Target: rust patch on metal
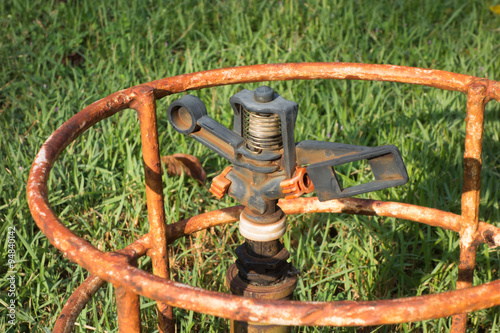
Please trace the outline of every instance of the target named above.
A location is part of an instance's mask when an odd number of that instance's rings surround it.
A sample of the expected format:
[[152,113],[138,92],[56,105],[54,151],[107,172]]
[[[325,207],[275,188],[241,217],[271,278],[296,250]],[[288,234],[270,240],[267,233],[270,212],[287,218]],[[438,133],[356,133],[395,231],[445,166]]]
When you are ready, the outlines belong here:
[[[56,322],[53,333],[68,333],[73,332],[74,325],[79,314],[97,291],[106,284],[105,280],[94,275],[90,275],[73,293],[65,304]],[[146,234],[136,241],[118,252],[127,256],[130,263],[135,262],[139,258],[145,255],[150,247],[150,234]]]
[[[166,233],[162,176],[162,168],[159,150],[156,110],[156,102],[152,88],[146,87],[141,87],[137,89],[139,95],[132,102],[130,106],[137,111],[141,126],[141,137],[145,174],[145,178],[147,205],[150,229],[150,233],[152,237],[152,246],[149,252],[153,265],[153,274],[166,279],[170,279]],[[161,333],[174,332],[175,325],[173,321],[173,315],[172,308],[165,303],[159,302],[157,305],[157,310],[159,322],[158,327]]]
[[[479,223],[480,181],[482,162],[481,156],[484,126],[484,109],[487,96],[488,85],[488,81],[477,81],[469,86],[467,98],[466,133],[465,141],[464,164],[463,162],[464,174],[461,205],[462,204],[462,218],[460,229],[460,256],[459,271],[456,288],[461,289],[472,286],[473,274],[476,258],[477,243],[474,242]],[[465,332],[467,319],[466,313],[453,316],[451,332]]]
[[117,287],[115,291],[116,296],[118,319],[118,333],[141,333],[140,306],[139,295],[127,290],[127,288],[123,287]]
[[106,281],[94,275],[90,275],[73,293],[64,306],[56,322],[53,333],[69,333],[73,332],[75,322],[78,316],[91,298],[98,290],[106,284]]
[[[130,312],[140,295],[159,301],[160,320],[171,321],[169,309],[173,306],[239,321],[259,322],[277,325],[317,325],[348,326],[381,325],[445,317],[500,305],[500,280],[469,288],[470,274],[474,266],[475,247],[482,241],[493,247],[500,245],[500,230],[479,220],[478,211],[484,105],[492,99],[500,100],[500,83],[466,75],[434,70],[397,66],[342,63],[301,63],[260,65],[212,70],[167,78],[120,91],[88,106],[57,129],[43,145],[35,159],[30,173],[27,190],[29,206],[36,223],[52,244],[68,258],[101,279],[112,282],[118,290],[119,318]],[[243,207],[239,206],[204,214],[170,225],[164,223],[161,175],[156,128],[155,100],[170,94],[209,87],[250,82],[287,80],[350,79],[384,81],[416,84],[457,91],[467,94],[467,126],[464,168],[464,185],[461,216],[435,209],[400,203],[355,199],[339,199],[321,203],[314,197],[280,201],[279,205],[288,214],[319,212],[342,213],[387,216],[419,222],[460,232],[461,254],[461,273],[467,288],[438,294],[390,300],[353,302],[301,302],[258,299],[222,294],[195,288],[168,280],[166,245],[176,238],[213,226],[236,221]],[[133,247],[112,253],[103,253],[65,227],[51,210],[48,200],[47,180],[53,164],[64,148],[95,123],[129,107],[135,108],[139,114],[146,172],[147,197],[151,232]],[[154,259],[154,275],[134,267],[134,259],[147,252]],[[76,313],[89,296],[81,296],[77,291],[76,303],[67,307]],[[454,322],[454,331],[463,331],[466,317],[460,314]],[[80,290],[94,291],[99,280],[92,278],[94,286],[86,282]],[[166,331],[173,327],[160,323],[160,329]],[[133,317],[138,318],[134,309]]]

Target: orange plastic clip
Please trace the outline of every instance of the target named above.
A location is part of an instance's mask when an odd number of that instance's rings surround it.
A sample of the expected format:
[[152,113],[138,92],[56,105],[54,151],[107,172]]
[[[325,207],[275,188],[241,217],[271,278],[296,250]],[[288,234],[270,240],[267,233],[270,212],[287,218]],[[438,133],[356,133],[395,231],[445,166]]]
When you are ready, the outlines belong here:
[[297,167],[293,178],[285,180],[280,183],[280,185],[283,189],[283,193],[287,196],[284,198],[289,199],[300,197],[303,194],[310,193],[314,190],[314,186],[306,171],[306,167]]
[[231,181],[224,177],[233,169],[230,165],[224,169],[222,173],[217,176],[213,178],[211,186],[212,187],[208,190],[216,197],[220,200],[224,195],[227,191],[231,183]]

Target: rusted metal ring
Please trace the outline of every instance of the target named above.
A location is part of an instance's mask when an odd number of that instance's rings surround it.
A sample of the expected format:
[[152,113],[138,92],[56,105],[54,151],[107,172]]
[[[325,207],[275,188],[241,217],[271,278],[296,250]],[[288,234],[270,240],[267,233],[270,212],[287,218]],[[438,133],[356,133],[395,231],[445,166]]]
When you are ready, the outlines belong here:
[[[48,202],[47,180],[53,164],[64,148],[83,132],[97,122],[127,108],[152,91],[156,99],[172,94],[188,90],[238,83],[278,80],[307,79],[348,79],[389,81],[424,85],[467,93],[471,85],[479,82],[486,86],[486,99],[500,100],[500,83],[465,75],[441,71],[398,66],[339,63],[305,63],[301,64],[281,64],[249,66],[208,71],[167,78],[120,91],[87,107],[67,121],[45,142],[34,161],[28,183],[28,201],[35,221],[53,245],[63,252],[66,257],[88,270],[93,274],[131,292],[179,307],[225,318],[282,325],[318,325],[347,326],[376,325],[433,319],[500,305],[500,280],[478,286],[439,294],[390,300],[374,301],[305,302],[260,300],[212,292],[163,279],[138,269],[129,264],[138,250],[133,249],[125,253],[103,253],[65,227],[52,211]],[[354,199],[334,200],[322,204],[311,198],[289,200],[281,202],[282,209],[289,214],[302,212],[325,211],[377,215],[407,219],[438,226],[447,226],[457,232],[464,217],[433,209],[405,204]],[[481,240],[496,245],[500,243],[499,229],[481,222],[477,231],[473,236],[473,240]],[[211,218],[191,227],[198,230],[234,217],[226,214],[236,209],[216,212]],[[174,234],[181,236],[189,225],[189,221],[167,228],[168,238],[172,239]]]

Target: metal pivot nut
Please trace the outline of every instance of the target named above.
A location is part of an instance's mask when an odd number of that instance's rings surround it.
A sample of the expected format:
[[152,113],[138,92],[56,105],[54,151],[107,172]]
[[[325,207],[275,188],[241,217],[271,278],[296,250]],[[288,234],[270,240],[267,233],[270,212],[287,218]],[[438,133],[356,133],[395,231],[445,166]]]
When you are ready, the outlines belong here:
[[266,103],[270,102],[274,100],[274,96],[275,94],[273,89],[267,86],[261,86],[257,88],[256,88],[254,92],[254,98],[256,102],[262,103]]
[[264,284],[270,284],[278,282],[289,271],[295,272],[295,270],[287,261],[289,258],[289,251],[284,247],[276,254],[271,257],[258,257],[249,253],[244,243],[236,249],[235,253],[238,259],[236,262],[240,276],[249,281],[252,282]]

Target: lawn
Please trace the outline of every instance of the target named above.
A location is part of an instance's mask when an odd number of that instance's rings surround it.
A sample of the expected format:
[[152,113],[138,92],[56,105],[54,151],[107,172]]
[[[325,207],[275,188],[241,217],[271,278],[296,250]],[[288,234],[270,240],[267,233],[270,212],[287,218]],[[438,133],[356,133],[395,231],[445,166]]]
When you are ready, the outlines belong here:
[[[86,106],[121,89],[170,76],[202,70],[254,64],[294,62],[354,62],[402,65],[444,70],[500,80],[500,17],[488,8],[500,2],[460,0],[380,1],[227,1],[71,1],[9,0],[0,2],[0,272],[0,332],[50,332],[66,300],[89,273],[69,261],[48,242],[33,221],[28,208],[25,188],[31,164],[42,143],[65,121]],[[460,214],[465,128],[465,95],[426,87],[381,82],[315,80],[266,83],[285,98],[299,103],[295,141],[308,139],[371,146],[393,144],[400,148],[411,180],[404,186],[366,194],[359,197],[416,204]],[[290,228],[284,239],[294,265],[301,270],[295,300],[375,300],[430,294],[454,289],[458,271],[459,245],[457,233],[397,219],[333,214],[314,214],[289,217]],[[50,176],[50,204],[67,227],[103,251],[123,248],[148,230],[139,125],[135,112],[128,109],[92,127],[62,153]],[[208,211],[237,204],[231,197],[217,200],[208,192],[209,182],[227,166],[227,162],[202,145],[177,133],[169,126],[166,114],[168,105],[179,96],[169,96],[158,102],[159,135],[161,154],[187,153],[198,157],[207,173],[207,183],[203,185],[190,178],[164,175],[165,207],[168,223]],[[170,248],[172,275],[174,280],[215,291],[226,292],[225,273],[234,259],[234,251],[241,241],[236,224],[201,232],[175,242]],[[486,108],[480,220],[497,225],[500,220],[499,104],[493,101]],[[118,331],[113,286],[107,285],[94,297],[77,320],[76,331]],[[203,89],[192,93],[204,100],[210,116],[230,128],[232,116],[228,98],[244,88],[253,90],[259,83]],[[229,321],[175,308],[178,332],[227,332]],[[500,258],[497,250],[483,245],[478,248],[474,285],[498,279]],[[8,230],[16,226],[16,325],[8,325]],[[452,324],[449,318],[366,329],[362,332],[447,332]],[[472,313],[468,318],[470,332],[500,331],[500,313],[497,307]],[[142,318],[145,332],[156,332],[155,302],[141,298]],[[297,332],[331,332],[331,328],[302,327]],[[144,257],[139,267],[150,271],[151,261]],[[337,332],[354,332],[356,328],[338,328]]]

